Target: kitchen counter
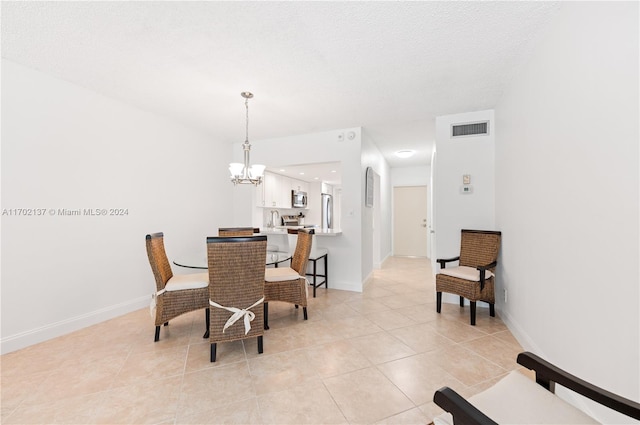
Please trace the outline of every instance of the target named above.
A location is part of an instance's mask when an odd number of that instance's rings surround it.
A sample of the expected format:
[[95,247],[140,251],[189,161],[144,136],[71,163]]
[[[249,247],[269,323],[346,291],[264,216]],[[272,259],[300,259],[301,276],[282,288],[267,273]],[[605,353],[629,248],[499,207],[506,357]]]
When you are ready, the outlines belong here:
[[[277,226],[273,228],[268,227],[260,228],[260,235],[287,235],[287,229],[303,229],[305,226]],[[341,235],[342,231],[338,229],[331,229],[313,228],[316,236],[334,236]]]

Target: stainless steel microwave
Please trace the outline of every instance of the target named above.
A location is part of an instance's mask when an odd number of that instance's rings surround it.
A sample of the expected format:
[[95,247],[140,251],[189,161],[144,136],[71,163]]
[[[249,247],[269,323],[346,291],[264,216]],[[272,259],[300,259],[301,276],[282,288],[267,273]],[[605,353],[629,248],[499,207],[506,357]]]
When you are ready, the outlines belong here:
[[292,195],[291,194],[292,202],[292,207],[295,208],[306,208],[307,206],[308,197],[306,192],[305,192],[293,190],[291,191]]

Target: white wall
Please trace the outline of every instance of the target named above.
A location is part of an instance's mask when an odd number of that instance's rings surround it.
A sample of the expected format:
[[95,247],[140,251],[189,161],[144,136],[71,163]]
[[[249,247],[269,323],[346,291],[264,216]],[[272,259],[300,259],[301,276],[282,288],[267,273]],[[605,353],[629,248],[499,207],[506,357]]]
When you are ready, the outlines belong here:
[[[508,303],[498,300],[498,311],[523,345],[586,380],[637,401],[640,397],[639,252],[639,149],[638,66],[639,46],[638,3],[591,2],[581,3],[566,2],[525,67],[521,70],[495,109],[498,132],[496,136],[496,223],[503,232],[502,256],[497,272],[498,291],[508,288]],[[623,419],[599,410],[593,410],[603,422],[621,423]]]
[[[305,217],[305,225],[321,225],[321,197],[322,189],[321,191],[322,184],[319,182],[309,182],[308,199],[308,209],[304,211]],[[337,208],[335,211],[338,212]]]
[[[365,280],[371,275],[374,267],[374,259],[382,261],[391,254],[392,246],[391,232],[392,228],[391,214],[392,210],[392,193],[390,179],[390,167],[374,143],[365,132],[362,140],[361,173],[362,179],[361,188],[362,198],[362,274]],[[365,175],[367,167],[371,167],[379,177],[379,189],[373,192],[380,195],[379,203],[374,198],[374,207],[375,208],[364,207],[364,197],[366,182]],[[374,222],[376,217],[380,223],[376,225],[376,230],[380,232],[378,241],[374,241]],[[381,251],[374,256],[373,250],[375,245]],[[343,198],[349,195],[343,192]],[[379,204],[379,211],[375,209]]]
[[431,167],[427,165],[425,166],[397,167],[390,168],[391,187],[407,186],[430,186],[430,179]]
[[[330,276],[329,285],[333,288],[357,291],[362,291],[362,270],[360,266],[362,251],[361,237],[362,231],[363,188],[364,172],[361,172],[361,128],[351,128],[325,132],[252,141],[251,162],[272,166],[290,163],[295,164],[342,162],[342,188],[343,192],[341,212],[341,235],[333,237],[316,237],[317,243],[329,249],[329,270]],[[243,199],[236,200],[241,207],[234,206],[234,219],[241,223],[253,223],[254,208],[246,207],[251,201],[252,194],[237,192],[235,196]],[[344,136],[340,141],[337,134],[346,134],[352,131],[355,135],[353,139]],[[233,145],[234,152],[242,152],[241,143]]]
[[[436,117],[436,152],[434,171],[435,175],[433,208],[434,210],[435,244],[432,248],[432,258],[448,258],[458,255],[460,251],[460,229],[495,230],[494,207],[494,132],[494,110],[481,111]],[[489,134],[485,136],[473,136],[450,139],[450,125],[456,123],[465,123],[489,120]],[[473,194],[460,194],[464,174],[470,174]],[[458,297],[450,294],[443,294],[443,301],[458,302]],[[433,271],[438,271],[439,265]]]
[[[3,59],[2,66],[2,209],[44,208],[44,216],[2,216],[2,352],[8,352],[146,306],[155,287],[145,248],[145,234],[163,230],[169,257],[204,245],[206,236],[232,215],[223,199],[230,199],[232,187],[227,178],[227,164],[231,155],[230,146],[217,144],[210,138],[169,121],[85,89]],[[49,210],[71,209],[127,208],[127,216],[51,216]],[[149,318],[149,339],[153,332],[153,321]]]

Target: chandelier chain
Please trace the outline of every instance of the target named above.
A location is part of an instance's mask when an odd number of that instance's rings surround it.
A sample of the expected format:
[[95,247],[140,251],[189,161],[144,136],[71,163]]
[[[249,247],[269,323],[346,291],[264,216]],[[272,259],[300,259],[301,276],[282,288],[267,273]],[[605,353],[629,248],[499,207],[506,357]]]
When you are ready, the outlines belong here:
[[249,119],[249,114],[248,109],[249,111],[248,104],[248,98],[245,99],[246,115],[246,136],[245,143],[248,143],[248,137]]

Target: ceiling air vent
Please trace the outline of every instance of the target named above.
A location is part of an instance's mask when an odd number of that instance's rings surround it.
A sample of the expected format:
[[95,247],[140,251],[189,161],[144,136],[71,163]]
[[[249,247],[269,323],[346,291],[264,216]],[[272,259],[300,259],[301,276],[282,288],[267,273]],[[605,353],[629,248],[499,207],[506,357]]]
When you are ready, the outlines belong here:
[[451,127],[451,138],[470,136],[487,135],[489,134],[489,121],[478,122],[461,124],[453,124]]

